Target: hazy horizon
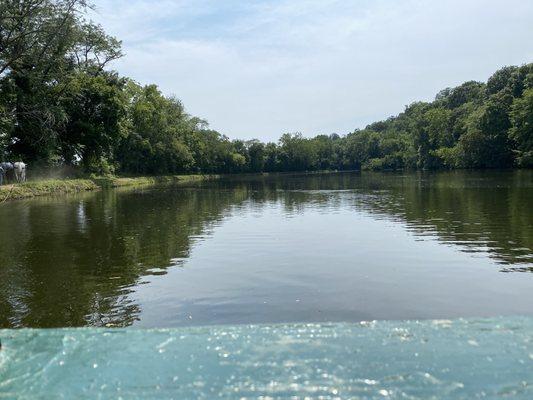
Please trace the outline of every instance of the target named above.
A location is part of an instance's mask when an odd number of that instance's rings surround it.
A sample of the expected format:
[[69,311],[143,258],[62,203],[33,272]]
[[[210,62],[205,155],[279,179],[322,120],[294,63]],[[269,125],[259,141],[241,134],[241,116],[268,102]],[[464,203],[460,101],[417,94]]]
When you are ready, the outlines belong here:
[[166,95],[174,95],[182,100],[188,112],[207,120],[212,128],[233,138],[275,141],[282,133],[299,131],[307,136],[334,133],[344,134],[399,113],[411,102],[432,100],[439,90],[470,80],[484,81],[496,70],[506,65],[519,65],[533,61],[533,49],[528,43],[533,34],[533,26],[525,16],[533,14],[533,4],[514,0],[505,2],[473,0],[465,4],[457,0],[446,0],[438,4],[416,0],[392,0],[345,2],[336,0],[252,1],[242,4],[234,0],[222,3],[211,0],[194,1],[95,0],[96,12],[91,15],[110,34],[122,40],[125,57],[113,64],[113,68],[143,84],[156,83]]

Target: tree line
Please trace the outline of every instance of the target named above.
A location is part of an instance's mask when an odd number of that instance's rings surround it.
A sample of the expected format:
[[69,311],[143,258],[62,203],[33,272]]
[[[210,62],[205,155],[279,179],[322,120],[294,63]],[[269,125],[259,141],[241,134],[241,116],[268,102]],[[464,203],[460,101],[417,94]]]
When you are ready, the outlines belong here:
[[333,134],[307,138],[298,133],[286,133],[275,143],[264,143],[258,140],[232,140],[209,127],[206,121],[188,114],[178,98],[166,96],[154,85],[143,86],[107,68],[111,62],[123,56],[120,40],[106,34],[102,28],[86,19],[89,4],[84,0],[3,0],[0,4],[0,158],[19,159],[38,165],[74,165],[94,173],[152,174],[188,173],[222,173],[369,169],[379,170],[398,169],[491,168],[533,167],[533,63],[502,68],[491,76],[486,83],[470,81],[457,87],[441,90],[433,102],[414,102],[398,115],[343,135]]

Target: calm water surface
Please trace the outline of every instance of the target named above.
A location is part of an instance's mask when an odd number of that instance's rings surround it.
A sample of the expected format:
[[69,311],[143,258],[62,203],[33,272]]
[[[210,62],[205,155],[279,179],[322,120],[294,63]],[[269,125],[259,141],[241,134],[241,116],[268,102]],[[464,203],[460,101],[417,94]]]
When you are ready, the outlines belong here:
[[126,326],[155,327],[213,324],[318,321],[353,321],[373,319],[410,319],[533,314],[533,171],[509,172],[473,172],[388,174],[356,173],[234,178],[188,186],[94,193],[0,204],[0,327]]

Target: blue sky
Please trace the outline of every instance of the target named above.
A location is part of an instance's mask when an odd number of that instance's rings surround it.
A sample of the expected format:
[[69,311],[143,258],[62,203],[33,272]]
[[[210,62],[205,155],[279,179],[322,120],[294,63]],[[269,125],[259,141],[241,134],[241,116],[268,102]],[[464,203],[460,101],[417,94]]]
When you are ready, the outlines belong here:
[[233,138],[275,140],[284,132],[300,132],[308,136],[323,133],[346,133],[369,123],[401,112],[406,105],[417,100],[431,100],[439,90],[469,80],[486,80],[491,73],[503,66],[533,62],[533,1],[519,0],[351,0],[254,0],[250,1],[222,0],[95,0],[96,12],[90,16],[110,33],[122,40],[126,56],[112,67],[143,84],[156,83],[165,94],[175,95],[182,100],[190,113],[208,120],[211,127]]

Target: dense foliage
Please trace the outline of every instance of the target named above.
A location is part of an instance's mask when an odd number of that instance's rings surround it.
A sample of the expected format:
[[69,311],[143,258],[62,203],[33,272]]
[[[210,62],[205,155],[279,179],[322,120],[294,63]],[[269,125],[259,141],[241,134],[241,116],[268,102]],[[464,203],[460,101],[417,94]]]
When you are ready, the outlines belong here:
[[188,115],[178,99],[164,96],[155,85],[142,86],[106,68],[110,62],[122,56],[120,42],[83,17],[88,6],[84,0],[3,0],[0,4],[0,156],[4,159],[17,159],[45,165],[79,165],[89,172],[108,173],[159,174],[193,172],[218,173],[321,170],[325,169],[484,168],[533,167],[533,64],[500,69],[485,83],[471,81],[440,92],[432,103],[420,102],[411,104],[399,115],[342,136],[335,134],[306,138],[299,134],[284,134],[277,143],[263,143],[257,140],[231,140],[208,127],[205,121]]

